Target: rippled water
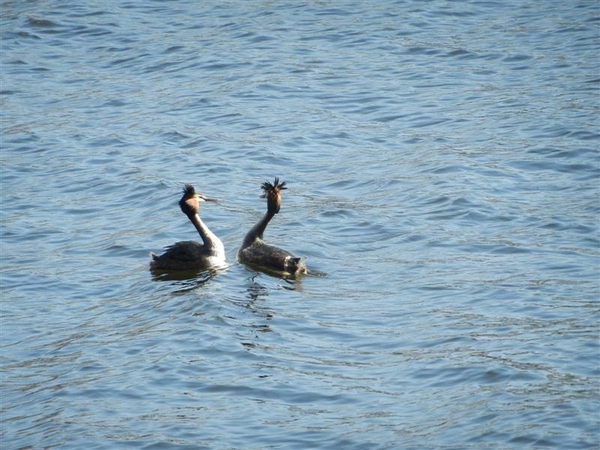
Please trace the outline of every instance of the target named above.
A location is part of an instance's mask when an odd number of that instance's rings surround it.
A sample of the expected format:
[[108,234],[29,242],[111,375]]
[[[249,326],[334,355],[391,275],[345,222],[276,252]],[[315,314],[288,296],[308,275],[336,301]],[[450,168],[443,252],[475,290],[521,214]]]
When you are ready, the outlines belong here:
[[[39,2],[2,1],[2,198],[1,447],[6,448],[540,448],[594,448],[600,443],[599,218],[600,5],[595,1],[557,2],[185,2]],[[176,207],[182,184],[191,183],[221,203],[203,207],[202,217],[225,242],[230,265],[225,271],[182,277],[153,277],[148,270],[149,255],[174,242],[194,238],[195,231]],[[277,176],[288,182],[281,212],[267,229],[266,239],[306,258],[312,274],[294,283],[250,270],[234,261],[242,237],[265,210],[259,183]]]

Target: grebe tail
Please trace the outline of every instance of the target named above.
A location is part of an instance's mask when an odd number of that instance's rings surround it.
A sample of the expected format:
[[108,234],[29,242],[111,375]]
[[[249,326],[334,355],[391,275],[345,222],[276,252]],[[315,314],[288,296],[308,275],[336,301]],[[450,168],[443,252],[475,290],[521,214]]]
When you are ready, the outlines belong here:
[[150,269],[155,270],[185,270],[205,268],[225,264],[225,250],[221,241],[208,227],[201,219],[199,215],[199,202],[214,200],[197,193],[192,185],[186,184],[183,190],[183,195],[179,203],[181,211],[189,218],[201,237],[203,244],[193,241],[186,241],[178,242],[168,247],[161,256],[151,253]]
[[286,274],[294,275],[307,273],[307,269],[302,258],[296,257],[288,251],[266,244],[263,240],[263,234],[268,224],[275,215],[279,212],[281,204],[281,191],[287,189],[285,182],[279,183],[279,179],[276,177],[273,184],[267,181],[261,185],[263,192],[262,198],[267,198],[267,212],[246,235],[238,252],[238,260],[243,263],[252,266]]

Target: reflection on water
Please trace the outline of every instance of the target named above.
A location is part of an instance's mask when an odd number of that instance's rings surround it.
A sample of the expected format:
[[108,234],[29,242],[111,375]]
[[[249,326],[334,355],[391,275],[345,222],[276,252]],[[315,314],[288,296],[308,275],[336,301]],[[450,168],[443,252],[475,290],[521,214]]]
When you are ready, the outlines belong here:
[[249,263],[245,263],[249,270],[261,272],[267,275],[272,277],[279,278],[289,281],[296,280],[298,281],[307,276],[307,273],[301,273],[303,272],[295,273],[291,273],[283,271],[279,271],[271,268]]
[[155,270],[151,271],[151,276],[154,281],[180,281],[185,282],[182,284],[187,284],[187,282],[191,282],[196,288],[208,282],[213,278],[226,271],[228,267],[223,267],[221,268],[200,269],[184,270],[171,270],[173,271]]
[[[2,448],[269,448],[440,448],[522,447],[591,448],[598,445],[598,333],[600,286],[598,111],[599,107],[598,2],[457,2],[231,3],[178,2],[86,3],[3,2],[2,19],[1,283]],[[184,181],[221,200],[202,220],[223,240],[230,265],[218,270],[148,273],[149,252],[194,232],[176,207]],[[243,236],[262,216],[254,187],[275,172],[289,183],[283,213],[268,227],[266,241],[308,258],[309,274],[296,279],[249,268],[235,261]]]

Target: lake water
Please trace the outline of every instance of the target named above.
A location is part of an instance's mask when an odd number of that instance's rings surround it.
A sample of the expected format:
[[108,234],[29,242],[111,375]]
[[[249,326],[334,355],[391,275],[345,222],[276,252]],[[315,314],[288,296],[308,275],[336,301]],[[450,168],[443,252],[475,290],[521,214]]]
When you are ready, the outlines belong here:
[[[378,1],[234,2],[156,1],[58,2],[2,1],[1,300],[1,448],[6,449],[202,448],[233,449],[599,448],[600,443],[600,128],[600,3],[596,1]],[[203,206],[201,216],[225,244],[230,267],[220,272],[155,277],[148,271],[149,253],[198,235],[176,205],[185,182],[220,202]],[[235,262],[242,237],[266,210],[259,184],[277,176],[288,183],[281,210],[267,229],[265,240],[307,258],[310,275],[293,282],[257,272]]]

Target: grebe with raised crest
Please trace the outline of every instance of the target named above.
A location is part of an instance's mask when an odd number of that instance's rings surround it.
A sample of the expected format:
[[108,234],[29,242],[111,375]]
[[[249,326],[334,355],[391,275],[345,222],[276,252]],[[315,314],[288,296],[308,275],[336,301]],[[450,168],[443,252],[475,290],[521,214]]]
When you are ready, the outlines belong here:
[[178,242],[168,247],[161,256],[151,253],[152,260],[150,264],[150,270],[186,270],[208,268],[225,264],[225,250],[221,241],[204,223],[200,218],[199,213],[200,202],[209,201],[216,201],[196,192],[192,185],[186,184],[183,190],[183,195],[179,203],[181,210],[191,221],[201,237],[203,244],[193,241],[186,241]]
[[267,198],[267,212],[246,235],[238,252],[238,260],[245,264],[258,267],[277,272],[281,272],[292,275],[303,274],[307,273],[307,269],[302,259],[282,249],[266,244],[263,240],[263,234],[270,220],[279,212],[281,204],[281,191],[287,189],[285,182],[279,183],[279,179],[276,177],[273,184],[267,181],[261,185],[263,192],[262,198]]

